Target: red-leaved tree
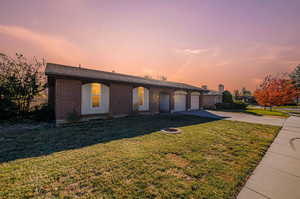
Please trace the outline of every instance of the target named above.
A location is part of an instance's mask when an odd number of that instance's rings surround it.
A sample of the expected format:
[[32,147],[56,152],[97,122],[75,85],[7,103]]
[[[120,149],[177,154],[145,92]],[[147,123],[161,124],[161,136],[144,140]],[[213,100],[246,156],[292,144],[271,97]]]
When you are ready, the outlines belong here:
[[254,95],[258,104],[266,107],[270,107],[271,110],[273,106],[278,106],[287,104],[292,103],[295,98],[298,94],[299,93],[292,81],[283,77],[276,77],[269,75],[265,77],[263,81],[259,86],[254,93]]

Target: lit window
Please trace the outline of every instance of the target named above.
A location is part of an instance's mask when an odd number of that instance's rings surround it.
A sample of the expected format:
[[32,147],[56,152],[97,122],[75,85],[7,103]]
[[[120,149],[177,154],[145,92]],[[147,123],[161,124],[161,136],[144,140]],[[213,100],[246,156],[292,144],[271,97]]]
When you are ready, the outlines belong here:
[[92,83],[94,84],[91,84],[91,90],[92,106],[93,108],[100,107],[101,102],[100,98],[101,100],[101,84],[96,83]]
[[144,103],[144,88],[142,87],[138,87],[138,102],[141,107]]

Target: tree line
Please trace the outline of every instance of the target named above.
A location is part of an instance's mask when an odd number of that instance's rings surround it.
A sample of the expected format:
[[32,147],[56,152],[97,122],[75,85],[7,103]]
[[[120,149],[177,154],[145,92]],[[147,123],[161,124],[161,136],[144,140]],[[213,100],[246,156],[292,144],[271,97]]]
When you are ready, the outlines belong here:
[[223,103],[232,103],[241,102],[251,104],[258,104],[264,107],[269,107],[271,110],[273,106],[278,106],[285,105],[294,104],[298,105],[300,101],[300,64],[289,74],[283,73],[276,75],[268,75],[263,79],[262,83],[258,85],[253,94],[250,90],[248,90],[244,87],[240,90],[237,89],[233,91],[233,95],[228,91],[223,91]]

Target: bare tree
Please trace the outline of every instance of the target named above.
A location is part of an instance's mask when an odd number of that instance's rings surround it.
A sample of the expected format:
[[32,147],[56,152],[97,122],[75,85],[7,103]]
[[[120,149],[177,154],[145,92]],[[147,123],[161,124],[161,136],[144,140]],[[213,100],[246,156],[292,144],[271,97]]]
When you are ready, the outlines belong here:
[[15,57],[10,57],[6,55],[1,53],[0,56],[0,97],[9,101],[14,102],[17,108],[17,114],[22,115],[27,112],[29,112],[30,107],[30,103],[33,99],[36,96],[45,89],[45,77],[43,73],[45,61],[34,58],[30,61],[28,60],[21,54],[16,53]]

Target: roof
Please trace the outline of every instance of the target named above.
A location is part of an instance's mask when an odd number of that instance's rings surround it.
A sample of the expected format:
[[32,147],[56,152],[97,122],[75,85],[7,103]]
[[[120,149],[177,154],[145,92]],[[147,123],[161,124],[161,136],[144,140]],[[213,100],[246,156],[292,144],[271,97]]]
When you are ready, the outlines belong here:
[[222,95],[222,93],[218,91],[211,90],[207,90],[209,91],[204,94],[207,95]]
[[109,72],[97,70],[83,68],[63,65],[51,63],[47,63],[46,69],[45,70],[45,74],[49,76],[50,75],[74,77],[78,78],[95,79],[110,81],[129,83],[157,86],[163,87],[167,87],[180,89],[184,89],[200,91],[207,91],[203,89],[195,86],[194,86],[183,83],[174,82],[151,79],[135,76],[122,74],[113,72]]

